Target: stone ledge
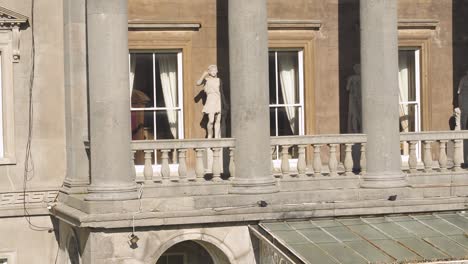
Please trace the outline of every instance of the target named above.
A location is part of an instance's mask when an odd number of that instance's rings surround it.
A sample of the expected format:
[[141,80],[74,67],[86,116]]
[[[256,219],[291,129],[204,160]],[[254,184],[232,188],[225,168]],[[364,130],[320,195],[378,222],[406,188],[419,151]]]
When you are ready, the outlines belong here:
[[291,219],[302,219],[314,217],[329,217],[359,215],[370,215],[423,212],[466,210],[468,206],[468,197],[444,197],[446,198],[414,199],[396,201],[380,200],[368,201],[316,203],[270,205],[266,207],[237,207],[215,208],[178,212],[152,212],[130,213],[87,214],[63,204],[58,204],[51,209],[51,214],[64,221],[76,226],[98,228],[120,228],[131,227],[133,216],[137,226],[164,226],[227,222],[236,222]]

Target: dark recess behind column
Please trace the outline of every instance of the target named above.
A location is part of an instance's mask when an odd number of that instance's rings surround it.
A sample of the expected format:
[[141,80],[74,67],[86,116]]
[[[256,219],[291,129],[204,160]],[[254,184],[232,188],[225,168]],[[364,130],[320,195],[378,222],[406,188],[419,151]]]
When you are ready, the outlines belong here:
[[339,0],[338,20],[339,42],[338,50],[339,52],[339,102],[340,124],[340,133],[347,133],[348,103],[348,93],[345,88],[347,79],[349,76],[354,74],[353,65],[360,63],[360,40],[359,17],[359,0]]

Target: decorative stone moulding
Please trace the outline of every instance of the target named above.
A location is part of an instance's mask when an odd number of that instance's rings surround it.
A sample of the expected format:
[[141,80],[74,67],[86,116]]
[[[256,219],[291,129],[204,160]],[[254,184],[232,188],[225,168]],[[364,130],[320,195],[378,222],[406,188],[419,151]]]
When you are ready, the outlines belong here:
[[398,28],[401,29],[422,29],[435,30],[439,25],[439,21],[434,19],[401,19],[399,20],[398,21]]
[[322,26],[322,22],[319,20],[291,20],[273,19],[269,19],[268,22],[268,29],[271,30],[313,30],[317,31],[320,30]]
[[12,50],[13,62],[19,62],[20,56],[20,30],[27,26],[28,21],[28,17],[25,16],[5,8],[0,6],[0,30],[10,30],[12,33]]
[[201,23],[197,22],[163,22],[147,20],[128,20],[128,26],[129,30],[134,31],[142,30],[143,31],[198,31],[201,27]]

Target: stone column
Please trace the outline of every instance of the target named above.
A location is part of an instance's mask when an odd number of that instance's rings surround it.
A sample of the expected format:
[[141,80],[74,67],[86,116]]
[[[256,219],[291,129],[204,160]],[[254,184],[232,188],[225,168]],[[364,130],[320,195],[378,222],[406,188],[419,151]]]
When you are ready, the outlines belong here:
[[86,152],[85,141],[89,141],[88,132],[87,101],[86,34],[86,7],[85,0],[64,0],[64,48],[65,100],[67,163],[67,173],[63,185],[62,192],[69,193],[85,193],[89,184],[89,160]]
[[236,139],[235,152],[235,178],[230,193],[268,193],[277,191],[276,183],[271,172],[270,136],[269,131],[269,109],[268,46],[268,37],[266,0],[237,0],[228,2],[229,45],[231,106],[231,119],[232,135]]
[[401,170],[401,164],[399,130],[398,64],[397,0],[360,0],[360,7],[362,87],[363,124],[363,130],[367,135],[367,172],[361,185],[365,188],[389,188],[406,186],[405,177]]
[[87,7],[88,56],[89,96],[90,139],[91,159],[91,185],[88,189],[89,193],[86,200],[124,200],[137,198],[136,185],[132,179],[131,152],[130,142],[131,140],[128,59],[128,33],[127,0],[87,0]]

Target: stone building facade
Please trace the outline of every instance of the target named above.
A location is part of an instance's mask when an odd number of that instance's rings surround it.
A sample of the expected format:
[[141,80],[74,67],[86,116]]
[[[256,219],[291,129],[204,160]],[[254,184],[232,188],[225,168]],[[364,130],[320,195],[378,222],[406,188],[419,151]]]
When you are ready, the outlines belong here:
[[[468,32],[464,26],[468,11],[468,3],[462,0],[297,0],[291,1],[269,0],[248,1],[206,0],[149,1],[141,0],[0,0],[1,109],[0,188],[1,224],[0,263],[327,263],[345,263],[322,248],[328,257],[320,260],[320,254],[307,256],[273,228],[272,224],[329,219],[378,217],[365,224],[398,214],[419,220],[432,214],[457,228],[454,234],[438,233],[460,250],[455,252],[435,247],[443,255],[431,259],[463,259],[459,252],[468,252],[466,241],[458,237],[458,231],[467,232],[467,216],[460,212],[467,208],[468,174],[463,165],[463,140],[468,139],[468,133],[455,130],[454,109],[459,106],[458,85],[468,68]],[[210,64],[217,64],[226,102],[223,106],[221,123],[222,139],[206,140],[206,118],[201,111],[207,96],[194,83]],[[356,109],[353,98],[362,103],[362,115],[358,121],[362,134],[350,130],[350,109]],[[356,95],[348,80],[359,75],[360,89]],[[351,246],[345,246],[365,261],[373,259]],[[415,249],[411,249],[415,261],[430,260]],[[302,244],[313,252],[307,243],[318,246],[313,237]],[[394,262],[403,259],[384,251]]]

